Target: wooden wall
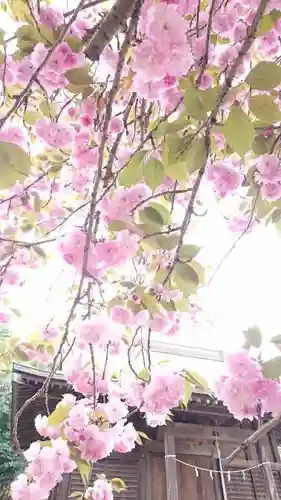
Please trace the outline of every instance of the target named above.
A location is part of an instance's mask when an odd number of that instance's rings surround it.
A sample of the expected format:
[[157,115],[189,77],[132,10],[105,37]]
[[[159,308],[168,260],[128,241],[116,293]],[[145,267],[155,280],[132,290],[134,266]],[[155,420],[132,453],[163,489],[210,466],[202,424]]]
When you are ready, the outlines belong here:
[[[129,454],[120,455],[116,454],[109,458],[95,465],[92,480],[94,481],[97,473],[105,473],[108,478],[119,477],[123,479],[127,486],[127,490],[115,495],[116,500],[225,500],[219,476],[214,474],[213,479],[208,471],[199,471],[198,478],[194,469],[176,461],[170,454],[175,455],[177,459],[195,466],[210,469],[217,469],[218,465],[215,443],[216,438],[224,458],[251,433],[250,429],[229,428],[205,426],[201,426],[194,424],[175,424],[170,426],[168,431],[172,436],[172,440],[166,439],[164,427],[158,431],[158,441],[148,441],[145,446]],[[260,468],[243,474],[239,472],[231,475],[230,481],[225,477],[227,500],[270,500],[264,469]],[[246,452],[242,452],[239,456],[231,465],[231,471],[243,468],[250,467],[259,463],[259,449],[254,445]],[[75,472],[70,479],[68,485],[57,491],[53,500],[66,500],[70,494],[76,491],[83,491],[83,485],[78,472]],[[276,461],[275,451],[268,436],[265,443],[270,461]],[[281,486],[280,473],[277,469],[274,474],[278,498],[281,498]],[[168,447],[174,442],[174,451]]]

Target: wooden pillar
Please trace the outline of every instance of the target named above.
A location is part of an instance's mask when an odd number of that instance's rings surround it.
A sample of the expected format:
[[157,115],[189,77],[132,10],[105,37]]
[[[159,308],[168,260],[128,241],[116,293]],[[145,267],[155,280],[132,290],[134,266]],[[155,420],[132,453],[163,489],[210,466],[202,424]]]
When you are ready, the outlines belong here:
[[58,486],[56,493],[55,500],[66,500],[68,499],[69,491],[70,486],[71,474],[64,474],[63,477],[62,481]]
[[[274,476],[270,464],[265,464],[263,467],[265,475],[267,488],[269,497],[269,500],[279,500],[279,496],[278,495]],[[264,439],[262,438],[257,444],[257,448],[259,449],[262,461],[263,462],[270,462],[270,460],[269,456],[267,452],[266,445]]]
[[167,500],[179,500],[178,488],[177,471],[177,467],[175,446],[175,442],[174,431],[173,426],[168,425],[165,430],[164,442],[165,454],[165,460],[166,480],[167,496]]

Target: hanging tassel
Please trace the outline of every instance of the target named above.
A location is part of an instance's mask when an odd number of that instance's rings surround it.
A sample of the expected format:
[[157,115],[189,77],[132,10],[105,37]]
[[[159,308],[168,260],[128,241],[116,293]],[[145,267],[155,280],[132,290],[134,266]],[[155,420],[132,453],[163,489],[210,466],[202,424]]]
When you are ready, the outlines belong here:
[[228,481],[231,481],[231,475],[229,470],[227,474],[228,474]]
[[195,472],[197,479],[199,477],[199,473],[197,468],[195,468]]

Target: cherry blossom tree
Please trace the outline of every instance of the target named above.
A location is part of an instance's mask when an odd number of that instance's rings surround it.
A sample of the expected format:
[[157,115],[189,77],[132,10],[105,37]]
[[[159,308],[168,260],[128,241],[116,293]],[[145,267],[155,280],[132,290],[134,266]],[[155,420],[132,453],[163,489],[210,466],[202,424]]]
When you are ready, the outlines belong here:
[[[112,500],[116,484],[100,477],[91,485],[91,465],[114,451],[129,453],[143,438],[128,420],[133,412],[140,412],[150,426],[165,425],[174,406],[187,405],[194,386],[206,388],[204,378],[190,369],[176,370],[168,364],[156,364],[150,352],[153,338],[176,337],[192,312],[197,289],[209,282],[200,259],[200,248],[192,238],[191,228],[200,224],[211,193],[219,204],[228,197],[236,208],[229,218],[229,229],[237,234],[237,242],[258,225],[281,224],[281,176],[280,159],[281,131],[280,0],[156,0],[78,1],[72,10],[61,9],[59,3],[40,0],[9,0],[1,4],[0,61],[1,85],[0,122],[0,207],[1,213],[0,322],[9,325],[15,315],[24,318],[25,311],[14,307],[14,290],[24,289],[31,275],[49,269],[49,262],[55,260],[66,274],[65,308],[28,337],[12,340],[14,358],[45,366],[49,373],[42,387],[16,414],[13,432],[14,447],[18,448],[17,427],[23,411],[40,393],[46,396],[46,415],[37,415],[34,425],[45,441],[33,443],[25,453],[26,469],[12,484],[12,500],[46,499],[65,473],[83,469],[85,490],[80,499]],[[265,362],[255,351],[261,348],[260,331],[253,329],[246,332],[244,350],[226,359],[225,373],[217,383],[217,392],[237,418],[257,418],[268,412],[281,412],[280,357]],[[52,376],[62,369],[67,382],[85,398],[78,400],[69,392],[51,414],[48,409],[48,390]],[[278,347],[280,338],[272,340]]]

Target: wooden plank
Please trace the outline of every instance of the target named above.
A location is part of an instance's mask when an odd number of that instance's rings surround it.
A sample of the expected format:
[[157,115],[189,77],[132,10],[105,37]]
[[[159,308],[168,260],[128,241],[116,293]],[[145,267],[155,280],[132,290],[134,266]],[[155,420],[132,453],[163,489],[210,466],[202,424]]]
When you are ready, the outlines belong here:
[[140,487],[141,493],[141,500],[153,500],[152,483],[152,460],[151,453],[146,452],[141,462],[141,468],[140,479],[141,483]]
[[[199,474],[200,499],[205,500],[215,500],[214,483],[214,482],[209,472],[205,471],[200,471]],[[210,458],[206,457],[198,457],[198,466],[203,467],[201,468],[211,469],[212,467],[212,461],[210,456]]]
[[[179,500],[201,500],[199,493],[199,486],[198,482],[199,478],[197,478],[194,468],[188,467],[181,463],[177,463],[178,467],[179,495]],[[184,456],[186,455],[177,457],[181,460],[189,463],[194,465],[198,465],[197,460],[194,456]]]
[[67,500],[70,488],[70,484],[71,476],[70,474],[64,474],[63,477],[62,481],[59,486],[58,486],[56,499],[59,500]]
[[173,426],[167,426],[165,430],[165,437],[164,441],[165,449],[165,460],[166,480],[167,496],[167,500],[179,500],[178,488],[177,473],[177,463],[175,459],[176,457],[174,430]]
[[160,457],[161,456],[155,456],[151,455],[151,470],[152,494],[150,499],[148,496],[148,500],[167,500],[166,485],[165,462],[164,456]]

